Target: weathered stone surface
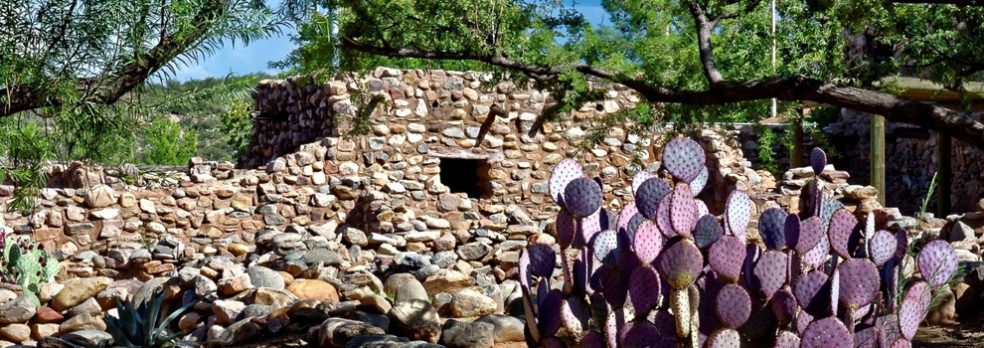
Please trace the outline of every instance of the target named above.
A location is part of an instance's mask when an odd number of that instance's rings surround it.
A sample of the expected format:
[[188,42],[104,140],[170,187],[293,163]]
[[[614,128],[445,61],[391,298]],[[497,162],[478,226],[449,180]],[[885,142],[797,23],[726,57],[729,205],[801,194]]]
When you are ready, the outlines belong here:
[[77,305],[96,295],[110,285],[114,281],[110,278],[106,277],[93,277],[89,278],[82,278],[70,279],[64,283],[65,288],[56,295],[52,302],[53,307],[58,310],[63,310]]
[[332,303],[338,303],[339,300],[338,293],[334,286],[324,281],[315,279],[298,279],[293,281],[287,289],[289,291],[302,300],[312,299]]
[[348,343],[355,337],[372,334],[384,334],[385,332],[380,328],[358,321],[340,318],[331,318],[322,323],[318,330],[319,343],[321,347],[347,347]]
[[494,346],[494,325],[484,322],[466,322],[450,319],[442,327],[442,334],[440,342],[450,348],[488,348]]
[[275,271],[269,268],[261,266],[254,266],[247,269],[246,272],[249,276],[251,283],[256,287],[263,287],[280,290],[285,288],[285,283],[283,278]]
[[497,308],[497,304],[494,300],[474,289],[468,288],[459,291],[454,294],[453,299],[450,306],[452,315],[457,318],[472,317],[477,317],[494,313]]
[[29,326],[24,324],[18,324],[9,324],[1,328],[0,329],[0,333],[4,338],[17,343],[21,343],[30,339],[31,334],[31,330]]
[[478,322],[485,322],[493,325],[494,328],[493,335],[495,343],[518,342],[524,342],[525,338],[525,323],[520,319],[512,316],[506,315],[493,314],[484,316],[475,321]]
[[440,317],[435,309],[429,302],[420,300],[408,300],[410,301],[397,302],[393,307],[388,314],[396,328],[412,339],[417,339],[427,341],[433,343],[437,343],[441,333],[441,326]]
[[12,300],[0,305],[0,323],[6,324],[15,323],[25,323],[34,316],[37,311],[37,304],[29,297],[25,295],[21,295]]

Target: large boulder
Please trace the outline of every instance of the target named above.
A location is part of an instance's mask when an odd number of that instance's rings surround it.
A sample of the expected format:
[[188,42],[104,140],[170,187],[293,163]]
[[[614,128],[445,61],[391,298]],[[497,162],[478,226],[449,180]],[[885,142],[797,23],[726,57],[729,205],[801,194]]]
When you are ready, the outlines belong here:
[[427,341],[433,343],[437,343],[441,334],[441,323],[440,318],[436,310],[429,302],[415,299],[396,303],[390,311],[388,315],[393,321],[393,323],[400,332],[411,339]]
[[70,279],[64,282],[65,287],[54,298],[52,302],[53,308],[57,310],[64,310],[78,305],[95,296],[109,286],[113,282],[111,278],[105,277],[91,277],[87,278],[78,278]]

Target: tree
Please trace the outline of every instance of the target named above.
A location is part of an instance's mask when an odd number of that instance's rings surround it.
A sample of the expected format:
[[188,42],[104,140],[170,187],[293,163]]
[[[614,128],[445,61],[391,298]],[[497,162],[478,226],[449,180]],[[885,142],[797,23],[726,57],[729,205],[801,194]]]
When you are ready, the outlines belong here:
[[84,104],[114,104],[159,71],[172,71],[176,63],[184,63],[207,55],[228,39],[246,44],[252,40],[278,31],[284,23],[278,23],[276,13],[260,1],[248,0],[118,0],[95,1],[65,0],[0,1],[0,117],[12,115],[18,112],[48,107],[73,106]]
[[[113,162],[132,159],[136,139],[134,129],[143,121],[143,117],[187,100],[186,96],[174,96],[159,103],[142,104],[140,93],[148,80],[157,77],[163,80],[181,63],[190,63],[211,53],[226,41],[241,44],[276,33],[285,26],[292,9],[288,6],[271,8],[256,0],[1,0],[0,5],[0,127],[14,136],[3,138],[4,148],[0,148],[0,184],[12,183],[16,185],[15,198],[6,208],[25,211],[33,207],[32,197],[46,182],[42,162],[55,158],[79,158]],[[7,150],[37,145],[39,139],[46,142],[46,157],[29,156],[29,152]]]
[[[773,72],[767,53],[772,42],[769,26],[770,10],[758,0],[724,1],[602,0],[612,25],[595,27],[576,12],[557,1],[464,0],[456,1],[326,0],[321,5],[332,10],[324,14],[314,14],[306,25],[321,29],[302,30],[296,40],[302,45],[285,63],[301,71],[361,68],[364,56],[387,57],[394,66],[411,66],[435,62],[468,62],[493,71],[520,72],[555,93],[556,111],[568,110],[591,97],[582,81],[586,76],[619,83],[633,89],[668,117],[686,120],[718,119],[735,115],[767,115],[769,98],[779,98],[786,110],[793,110],[799,101],[811,101],[884,116],[891,121],[919,125],[984,148],[984,127],[977,114],[906,99],[894,94],[890,77],[898,75],[919,76],[943,83],[947,88],[970,95],[962,82],[980,77],[984,64],[984,10],[973,1],[963,1],[961,5],[890,2],[881,0],[816,0],[778,1],[777,38],[779,63]],[[328,23],[338,27],[335,35]]]

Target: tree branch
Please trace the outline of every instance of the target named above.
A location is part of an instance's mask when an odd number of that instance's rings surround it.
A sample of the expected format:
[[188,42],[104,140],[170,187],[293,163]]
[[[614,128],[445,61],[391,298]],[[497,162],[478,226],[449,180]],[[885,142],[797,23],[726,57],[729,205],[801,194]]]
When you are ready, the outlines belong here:
[[946,134],[975,146],[984,148],[984,125],[974,118],[980,115],[959,112],[944,107],[906,99],[893,94],[853,87],[845,87],[806,77],[765,78],[759,80],[739,82],[723,81],[709,90],[682,90],[672,89],[642,80],[630,78],[587,65],[581,64],[570,67],[549,67],[523,63],[496,56],[457,52],[427,52],[412,50],[379,47],[361,44],[350,38],[341,38],[346,47],[364,52],[386,56],[431,59],[473,60],[508,69],[525,73],[538,80],[550,81],[562,72],[572,68],[584,74],[618,83],[634,90],[651,103],[675,103],[689,105],[718,105],[775,98],[787,101],[809,101],[828,104],[883,116],[892,121],[917,125]]
[[726,18],[725,16],[716,18],[712,21],[708,20],[705,14],[695,0],[691,0],[688,4],[689,9],[694,18],[697,31],[698,46],[702,68],[712,90],[724,81],[723,76],[717,68],[715,62],[713,51],[710,40],[711,32],[716,25],[718,20]]
[[[133,61],[121,69],[121,73],[111,77],[107,84],[108,88],[100,89],[92,93],[91,98],[103,104],[112,104],[141,83],[187,49],[200,41],[211,27],[214,19],[222,15],[228,5],[229,0],[208,0],[196,13],[194,21],[198,25],[195,29],[180,35],[168,34],[161,37],[159,41],[154,47],[142,54],[134,57]],[[10,98],[4,103],[0,103],[0,117],[8,116],[17,112],[46,107],[60,106],[64,102],[56,97],[47,97],[38,92],[38,86],[23,86],[7,86],[10,92]],[[77,83],[78,87],[83,90],[87,88],[85,79],[79,79]]]
[[950,4],[958,6],[984,6],[984,0],[892,0],[891,3],[914,4]]

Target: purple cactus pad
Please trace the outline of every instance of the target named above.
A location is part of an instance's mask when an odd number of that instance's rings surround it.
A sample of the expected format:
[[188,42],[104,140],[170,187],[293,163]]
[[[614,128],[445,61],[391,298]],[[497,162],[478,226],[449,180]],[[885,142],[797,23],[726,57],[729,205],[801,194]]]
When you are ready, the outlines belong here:
[[657,210],[657,214],[655,220],[658,227],[665,237],[670,238],[675,237],[677,234],[671,222],[671,205],[672,195],[667,194],[663,197],[660,202]]
[[746,193],[739,191],[733,191],[729,196],[725,208],[725,218],[726,232],[741,239],[743,242],[745,239],[745,233],[751,218],[751,214],[753,203]]
[[805,254],[815,247],[820,240],[826,238],[821,221],[818,217],[811,217],[801,221],[799,232],[799,237],[796,241],[794,247],[798,253]]
[[917,259],[918,269],[925,280],[933,287],[938,287],[947,283],[956,270],[958,264],[954,248],[948,242],[941,240],[935,240],[925,245],[919,253]]
[[558,214],[556,221],[557,242],[564,248],[570,247],[573,242],[576,235],[576,228],[573,217],[569,213],[562,209]]
[[880,267],[893,258],[898,248],[896,237],[890,232],[883,230],[877,230],[868,242],[868,255],[875,264],[876,266]]
[[575,179],[585,176],[584,175],[582,168],[576,160],[567,158],[560,161],[553,169],[548,182],[550,195],[556,203],[563,205],[563,195],[568,184]]
[[844,258],[851,258],[849,245],[851,237],[859,221],[847,210],[842,209],[836,211],[832,216],[828,232],[831,248],[840,256]]
[[920,324],[923,320],[928,312],[929,306],[932,296],[930,286],[927,282],[919,281],[908,287],[898,313],[898,325],[902,335],[905,339],[912,340]]
[[701,172],[694,180],[689,183],[691,187],[694,197],[697,197],[700,193],[705,187],[709,179],[709,172],[705,166]]
[[606,348],[607,346],[603,335],[596,331],[590,331],[585,334],[580,343],[580,347],[585,348]]
[[794,295],[788,287],[778,290],[769,302],[770,308],[778,321],[780,327],[784,327],[796,319],[796,314],[799,310],[799,306]]
[[608,221],[608,212],[603,208],[599,209],[599,210],[587,217],[580,219],[579,226],[580,232],[580,237],[575,236],[575,241],[572,245],[576,247],[585,245],[593,239],[596,234],[608,229],[609,224]]
[[642,266],[644,267],[638,267],[632,272],[629,283],[629,294],[632,304],[637,316],[644,316],[654,309],[659,304],[660,292],[660,282],[658,274],[654,268]]
[[827,157],[825,153],[822,149],[818,148],[814,148],[811,152],[811,166],[815,175],[818,176],[823,172],[823,170],[827,163]]
[[769,208],[762,212],[758,220],[758,226],[761,237],[768,248],[774,250],[780,250],[786,246],[786,242],[785,223],[787,215],[784,211],[778,208]]
[[685,289],[696,280],[703,268],[703,258],[700,251],[693,242],[687,239],[681,239],[669,244],[661,255],[657,258],[657,268],[660,273],[662,280],[666,282],[675,290],[680,290]]
[[663,237],[653,221],[647,220],[640,225],[636,232],[633,242],[633,250],[641,262],[645,264],[651,264],[657,257],[661,251],[664,242]]
[[705,163],[706,159],[704,151],[699,143],[691,139],[682,137],[677,137],[665,145],[662,158],[663,164],[672,175],[682,181],[686,182],[690,182],[700,175],[701,170],[705,168]]
[[813,321],[806,329],[801,338],[801,348],[853,347],[853,338],[851,333],[845,325],[835,317],[829,317]]
[[795,214],[788,214],[784,222],[784,230],[786,246],[791,249],[795,249],[800,237],[800,230],[802,222],[799,217]]
[[673,190],[666,182],[661,179],[653,177],[647,180],[642,183],[635,192],[635,205],[640,214],[651,220],[655,220],[660,201]]
[[800,306],[807,312],[816,317],[822,317],[830,314],[830,308],[831,290],[830,277],[822,271],[815,270],[807,273],[798,278],[795,283],[793,288],[793,292]]
[[627,229],[634,216],[640,215],[635,205],[636,204],[627,204],[620,210],[615,222],[616,230]]
[[823,265],[827,258],[830,248],[830,244],[829,239],[823,236],[817,242],[815,246],[802,256],[802,263],[813,269],[816,269]]
[[712,270],[723,280],[730,282],[736,282],[739,278],[746,255],[746,251],[745,244],[735,236],[722,236],[708,249],[708,262]]
[[550,278],[553,273],[557,255],[551,247],[545,244],[534,243],[527,246],[526,250],[529,255],[530,261],[530,270],[532,274],[544,278]]
[[572,216],[580,218],[586,217],[597,211],[601,207],[602,199],[602,193],[601,188],[594,180],[584,177],[580,177],[571,181],[565,189],[563,197],[567,209]]
[[800,338],[797,333],[792,332],[788,331],[781,331],[777,336],[773,348],[798,348],[800,345]]
[[759,258],[754,267],[753,272],[758,283],[759,290],[766,300],[770,300],[774,293],[780,289],[786,282],[788,277],[787,271],[788,263],[788,256],[783,252],[772,250],[766,250]]
[[693,236],[695,242],[700,249],[706,249],[720,238],[723,234],[723,229],[714,216],[710,215],[703,215],[697,222],[697,224]]
[[554,289],[543,295],[544,299],[540,305],[538,312],[537,325],[542,336],[553,336],[560,328],[562,324],[561,314],[561,310],[563,303],[563,297],[561,291]]
[[646,181],[651,178],[654,178],[654,175],[646,171],[640,171],[633,176],[633,179],[631,184],[632,190],[634,194],[638,191],[639,187]]
[[874,299],[880,287],[880,277],[876,266],[870,260],[864,259],[847,259],[838,265],[838,272],[840,276],[840,280],[839,299],[842,304],[855,309],[868,304]]
[[726,328],[736,329],[745,323],[748,319],[751,313],[751,300],[750,296],[746,290],[737,284],[727,284],[719,290],[714,303],[715,312],[722,326]]
[[690,237],[698,219],[699,218],[696,203],[690,190],[689,185],[685,183],[678,183],[671,196],[671,222],[674,230],[680,235]]
[[708,339],[705,347],[710,348],[741,348],[742,339],[738,331],[731,329],[720,329],[722,330],[715,331]]

